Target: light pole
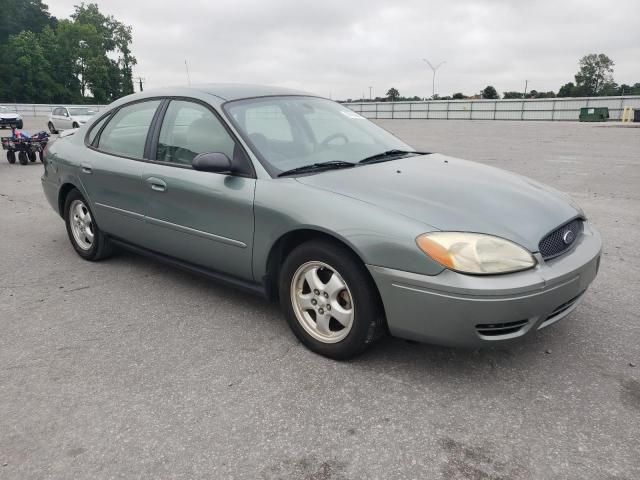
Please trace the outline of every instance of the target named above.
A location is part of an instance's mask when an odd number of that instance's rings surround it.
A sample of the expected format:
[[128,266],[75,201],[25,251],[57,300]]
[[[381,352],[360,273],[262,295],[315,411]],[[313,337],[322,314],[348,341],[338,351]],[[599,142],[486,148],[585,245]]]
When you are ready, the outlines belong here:
[[423,61],[427,63],[432,70],[433,71],[432,88],[432,98],[434,98],[435,94],[435,80],[436,72],[440,67],[446,63],[446,61],[443,61],[434,67],[429,60],[423,58]]
[[189,87],[191,84],[191,82],[189,70],[187,61],[185,58],[185,63],[186,73]]

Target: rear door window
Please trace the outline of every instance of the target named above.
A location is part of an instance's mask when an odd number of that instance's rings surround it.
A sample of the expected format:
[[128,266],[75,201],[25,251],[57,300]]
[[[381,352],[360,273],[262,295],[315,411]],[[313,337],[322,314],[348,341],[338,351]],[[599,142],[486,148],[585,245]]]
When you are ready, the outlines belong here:
[[160,100],[154,100],[137,103],[120,108],[112,117],[101,133],[98,145],[98,149],[104,152],[139,159],[143,158],[147,135],[155,113],[160,104]]

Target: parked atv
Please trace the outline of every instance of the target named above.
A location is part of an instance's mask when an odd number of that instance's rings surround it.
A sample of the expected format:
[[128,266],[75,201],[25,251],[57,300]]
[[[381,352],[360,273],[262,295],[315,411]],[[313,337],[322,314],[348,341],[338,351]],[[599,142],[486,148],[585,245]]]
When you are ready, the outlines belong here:
[[7,151],[7,161],[13,165],[16,161],[16,157],[21,165],[25,165],[30,162],[35,162],[38,156],[42,163],[44,159],[43,153],[49,138],[49,134],[45,131],[41,131],[31,136],[26,132],[17,130],[16,125],[12,125],[12,137],[1,137],[2,148]]

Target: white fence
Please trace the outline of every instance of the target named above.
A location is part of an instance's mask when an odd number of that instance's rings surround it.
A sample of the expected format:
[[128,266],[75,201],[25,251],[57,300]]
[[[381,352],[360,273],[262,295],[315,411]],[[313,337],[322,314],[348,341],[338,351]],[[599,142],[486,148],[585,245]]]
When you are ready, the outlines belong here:
[[52,110],[52,109],[60,106],[75,107],[85,107],[97,112],[106,107],[106,105],[78,105],[56,104],[14,104],[0,103],[0,105],[5,107],[12,112],[18,113],[24,116],[39,116],[48,117]]
[[[360,102],[344,103],[344,105],[367,118],[378,119],[453,119],[476,120],[520,120],[577,121],[581,108],[609,107],[610,120],[620,120],[624,107],[640,108],[640,96],[625,96],[623,97],[602,97],[499,100],[444,100],[409,102]],[[63,105],[51,104],[0,104],[11,110],[26,116],[48,116],[55,107]],[[106,107],[105,105],[75,105],[89,108],[97,112]]]
[[620,120],[624,107],[631,107],[640,110],[640,96],[625,96],[623,97],[603,97],[497,100],[444,100],[409,102],[363,102],[343,103],[349,108],[367,118],[376,119],[446,119],[469,120],[535,120],[558,121],[577,121],[581,108],[609,107],[610,120]]

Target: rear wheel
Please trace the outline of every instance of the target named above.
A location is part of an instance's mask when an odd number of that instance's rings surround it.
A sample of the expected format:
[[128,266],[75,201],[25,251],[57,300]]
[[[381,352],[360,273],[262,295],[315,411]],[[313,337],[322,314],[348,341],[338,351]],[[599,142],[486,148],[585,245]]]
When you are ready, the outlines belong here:
[[280,277],[280,300],[288,322],[295,335],[310,349],[325,356],[337,359],[347,359],[364,351],[383,331],[383,311],[376,287],[362,263],[348,250],[339,244],[325,241],[312,241],[296,247],[284,262]]
[[7,154],[6,154],[8,162],[11,164],[15,164],[16,160],[16,156],[14,151],[7,151]]
[[97,225],[88,204],[78,190],[72,189],[65,199],[64,217],[68,235],[71,242],[78,255],[87,260],[92,261],[97,261],[107,257],[111,254],[112,249],[108,240]]
[[41,163],[44,163],[44,155],[43,150],[39,150],[38,153],[39,161],[40,159]]
[[28,163],[28,159],[27,155],[25,151],[20,151],[18,154],[18,159],[20,164],[23,165],[27,165]]
[[27,155],[30,162],[35,162],[37,158],[36,154],[37,153],[33,151],[29,151]]

